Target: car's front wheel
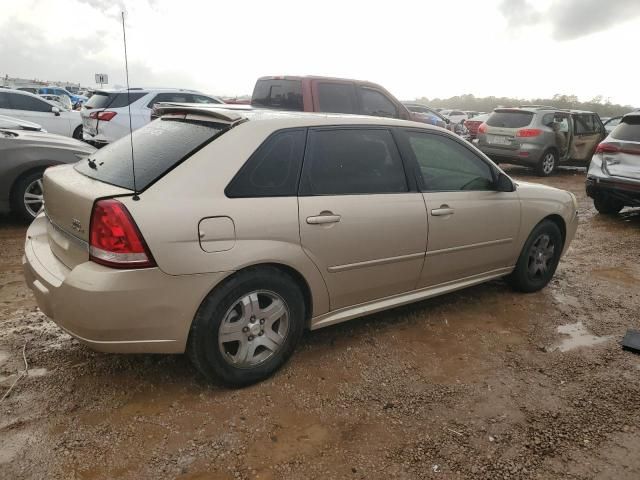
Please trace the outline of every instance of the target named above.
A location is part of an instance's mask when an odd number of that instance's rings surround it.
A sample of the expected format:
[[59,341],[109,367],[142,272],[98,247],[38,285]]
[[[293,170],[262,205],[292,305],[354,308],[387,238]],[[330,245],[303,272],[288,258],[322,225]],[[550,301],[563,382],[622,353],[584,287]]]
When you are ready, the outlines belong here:
[[542,156],[535,168],[537,175],[542,176],[548,176],[552,174],[556,169],[558,160],[557,154],[552,150],[547,150]]
[[201,373],[210,380],[218,379],[231,386],[244,386],[263,380],[275,372],[290,357],[303,332],[305,315],[304,299],[299,287],[291,276],[272,266],[246,270],[232,277],[211,293],[202,303],[194,319],[188,342],[188,353],[192,362]]
[[604,195],[597,195],[594,199],[594,205],[597,211],[601,214],[609,215],[613,215],[619,213],[624,207],[623,203]]
[[514,271],[506,278],[510,285],[516,290],[529,293],[537,291],[545,287],[554,275],[560,259],[564,243],[561,232],[557,224],[550,220],[544,220],[534,228],[526,242],[517,262]]
[[73,138],[79,140],[83,141],[83,129],[82,125],[79,125],[74,131],[72,135]]
[[23,176],[17,180],[12,190],[12,196],[11,200],[13,212],[25,221],[30,222],[37,216],[44,204],[42,176],[42,171],[36,171]]

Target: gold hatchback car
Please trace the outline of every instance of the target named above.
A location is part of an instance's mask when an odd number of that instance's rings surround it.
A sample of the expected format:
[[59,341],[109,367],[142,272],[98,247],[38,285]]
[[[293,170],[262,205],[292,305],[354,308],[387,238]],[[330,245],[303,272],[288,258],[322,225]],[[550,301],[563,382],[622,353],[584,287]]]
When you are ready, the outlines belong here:
[[42,311],[62,328],[93,349],[109,352],[187,353],[202,374],[235,385],[246,385],[268,377],[291,355],[305,328],[316,329],[502,277],[518,291],[533,292],[548,284],[577,229],[576,199],[570,192],[512,180],[475,147],[443,129],[409,121],[360,116],[294,113],[183,104],[160,104],[157,120],[75,164],[49,168],[44,175],[45,209],[28,228],[23,271]]

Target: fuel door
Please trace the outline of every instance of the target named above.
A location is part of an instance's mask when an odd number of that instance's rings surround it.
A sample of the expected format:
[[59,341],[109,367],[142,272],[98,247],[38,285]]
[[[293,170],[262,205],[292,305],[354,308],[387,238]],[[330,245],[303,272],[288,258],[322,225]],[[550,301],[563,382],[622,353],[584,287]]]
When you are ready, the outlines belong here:
[[216,217],[208,217],[201,219],[198,225],[198,235],[201,248],[206,252],[211,253],[226,251],[233,248],[236,240],[235,227],[233,220],[229,217],[225,216],[218,216]]

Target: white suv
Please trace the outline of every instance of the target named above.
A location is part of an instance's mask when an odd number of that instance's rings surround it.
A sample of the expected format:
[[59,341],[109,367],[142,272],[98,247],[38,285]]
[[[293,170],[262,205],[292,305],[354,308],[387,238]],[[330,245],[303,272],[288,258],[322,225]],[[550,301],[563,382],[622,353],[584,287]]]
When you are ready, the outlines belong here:
[[131,127],[134,131],[150,122],[155,103],[168,102],[215,104],[224,103],[221,99],[192,90],[178,89],[153,89],[131,88],[128,92],[124,89],[116,90],[99,90],[83,105],[81,112],[84,140],[97,146],[108,144],[128,134],[130,130],[129,117],[129,105],[131,116]]
[[66,110],[63,106],[54,103],[28,92],[2,88],[0,92],[0,114],[41,125],[47,132],[74,138],[82,139],[82,123],[79,112]]

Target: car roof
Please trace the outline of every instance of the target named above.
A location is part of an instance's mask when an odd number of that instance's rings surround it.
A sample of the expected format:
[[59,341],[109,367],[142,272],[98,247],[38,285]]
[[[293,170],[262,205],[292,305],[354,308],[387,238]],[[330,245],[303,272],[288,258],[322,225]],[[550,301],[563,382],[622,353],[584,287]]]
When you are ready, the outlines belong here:
[[232,124],[248,121],[255,122],[269,122],[277,124],[279,128],[286,128],[331,125],[348,125],[397,126],[416,127],[424,129],[432,129],[441,131],[442,129],[423,123],[391,118],[346,114],[310,112],[297,112],[268,109],[259,109],[253,108],[249,105],[235,104],[220,106],[216,104],[204,104],[174,103],[164,102],[156,105],[154,113],[160,116],[172,114],[176,115],[185,114],[202,115],[212,117],[217,121]]
[[[631,117],[640,117],[640,111],[636,110],[637,111],[630,112],[622,116],[622,120],[623,119]],[[618,117],[613,117],[616,118]]]
[[573,109],[569,109],[557,108],[552,106],[538,105],[520,105],[522,106],[506,107],[498,107],[493,110],[496,111],[520,111],[532,113],[547,112],[564,112],[574,114],[595,114],[591,111]]

